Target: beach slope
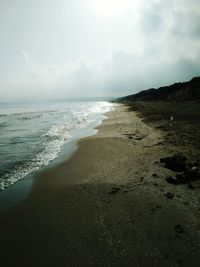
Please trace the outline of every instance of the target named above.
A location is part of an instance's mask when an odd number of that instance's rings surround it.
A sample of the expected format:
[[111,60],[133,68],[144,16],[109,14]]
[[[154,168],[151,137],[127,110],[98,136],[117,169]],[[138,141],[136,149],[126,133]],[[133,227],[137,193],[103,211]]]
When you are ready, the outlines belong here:
[[166,182],[165,177],[172,175],[172,171],[164,167],[159,163],[161,158],[172,155],[176,152],[173,147],[166,146],[162,132],[145,124],[135,111],[130,111],[126,105],[117,105],[115,110],[107,114],[108,118],[99,126],[97,134],[79,141],[78,148],[68,161],[41,174],[35,184],[29,197],[19,205],[1,214],[0,221],[0,257],[2,266],[38,267],[53,266],[172,266],[199,266],[200,257],[199,252],[199,217],[198,194],[194,193],[184,185],[176,186]]

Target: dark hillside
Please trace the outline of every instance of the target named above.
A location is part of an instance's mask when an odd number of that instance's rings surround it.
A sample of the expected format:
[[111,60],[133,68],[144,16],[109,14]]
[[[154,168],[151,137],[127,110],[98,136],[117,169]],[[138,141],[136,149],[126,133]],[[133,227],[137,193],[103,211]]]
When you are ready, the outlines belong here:
[[154,88],[142,91],[136,94],[131,95],[117,99],[117,102],[136,101],[144,101],[149,100],[147,101],[155,100],[153,101],[160,100],[166,100],[173,101],[180,100],[185,101],[200,100],[200,77],[196,77],[191,80],[191,81],[180,83],[176,83],[172,85],[158,88],[159,89],[154,89]]

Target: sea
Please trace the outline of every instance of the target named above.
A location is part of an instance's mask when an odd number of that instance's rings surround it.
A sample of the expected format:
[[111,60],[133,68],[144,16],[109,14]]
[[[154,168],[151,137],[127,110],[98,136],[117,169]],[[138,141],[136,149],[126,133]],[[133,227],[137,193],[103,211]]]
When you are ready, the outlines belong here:
[[24,180],[31,174],[47,166],[53,161],[66,154],[63,151],[66,144],[74,140],[74,135],[82,131],[92,129],[99,124],[104,117],[103,114],[113,109],[113,104],[108,102],[44,102],[46,103],[28,104],[0,103],[0,193],[9,188],[19,181]]

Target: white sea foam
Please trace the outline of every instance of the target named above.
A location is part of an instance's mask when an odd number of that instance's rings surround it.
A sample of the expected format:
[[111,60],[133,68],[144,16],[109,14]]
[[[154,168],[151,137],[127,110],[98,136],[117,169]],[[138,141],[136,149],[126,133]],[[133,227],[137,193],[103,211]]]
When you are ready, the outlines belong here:
[[[12,158],[17,157],[17,162],[21,162],[5,172],[0,178],[0,189],[4,190],[29,174],[39,169],[43,166],[47,166],[51,161],[57,158],[64,144],[68,141],[70,141],[72,130],[86,127],[90,121],[98,121],[99,117],[97,116],[113,109],[113,104],[106,102],[98,102],[96,103],[80,103],[63,105],[61,108],[49,109],[42,111],[13,113],[9,116],[15,117],[18,121],[16,125],[17,128],[11,128],[11,132],[19,130],[19,135],[15,135],[16,141],[20,138],[22,129],[26,129],[25,135],[25,139],[21,138],[18,142],[23,145],[23,140],[25,140],[23,147],[30,143],[32,139],[28,141],[30,137],[26,136],[30,132],[33,139],[37,145],[33,144],[31,148],[34,152],[35,147],[40,150],[35,155],[33,152],[33,157],[29,159],[29,158],[24,162],[23,158],[26,158],[26,155],[21,155],[24,157],[20,160],[20,158],[22,151],[15,155],[10,154]],[[43,126],[46,126],[46,131],[42,134],[34,135],[43,130]],[[9,149],[11,154],[12,152],[13,144]],[[31,119],[35,119],[32,126]],[[22,118],[21,125],[19,118]],[[9,139],[5,132],[6,139]]]
[[51,128],[44,136],[54,139],[67,140],[65,139],[69,138],[68,128],[70,128],[66,125],[53,125]]

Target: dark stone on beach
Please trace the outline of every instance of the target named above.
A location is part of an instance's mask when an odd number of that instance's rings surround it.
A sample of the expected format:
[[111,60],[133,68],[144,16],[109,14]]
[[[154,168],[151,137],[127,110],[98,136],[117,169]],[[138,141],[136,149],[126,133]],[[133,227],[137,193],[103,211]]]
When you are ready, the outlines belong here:
[[172,193],[168,192],[164,194],[167,198],[171,199],[175,197],[174,196]]
[[194,168],[196,169],[194,170],[198,169],[199,166],[200,168],[200,162],[196,161],[195,162],[191,162],[187,164],[188,168],[192,170]]
[[168,253],[167,255],[166,253],[164,256],[165,259],[168,259],[169,257]]
[[[172,176],[167,176],[165,179],[167,182],[175,185],[181,184],[185,184],[189,183],[189,184],[193,181],[200,180],[200,175],[199,173],[195,171],[191,171],[185,170],[183,173],[179,174],[176,175],[176,178],[170,177]],[[190,185],[188,187],[192,189]]]
[[131,191],[129,190],[125,189],[127,190],[123,190],[123,193],[129,193]]
[[112,187],[112,190],[107,193],[110,194],[114,194],[120,191],[120,188],[118,187]]
[[136,140],[140,141],[141,140],[145,137],[142,136],[136,136],[135,139]]
[[194,188],[192,184],[190,184],[189,183],[188,188],[193,190]]
[[188,176],[186,176],[183,174],[185,173],[176,175],[176,178],[177,184],[182,184],[190,182],[189,181],[187,177]]
[[185,176],[186,174],[187,176],[190,180],[195,181],[200,179],[200,174],[197,170],[193,170],[189,171],[188,170],[185,172]]
[[152,177],[156,178],[160,178],[159,177],[155,172],[154,174],[153,172]]
[[164,167],[171,170],[178,172],[181,171],[185,171],[186,167],[186,162],[187,158],[181,155],[177,154],[178,155],[175,155],[171,157],[162,158],[160,159],[160,163],[164,164]]
[[200,179],[200,175],[199,173],[194,171],[190,171],[186,170],[185,172],[181,174],[177,174],[176,177],[177,180],[179,184],[184,184],[192,182],[190,181],[195,181]]
[[168,183],[176,185],[179,183],[177,179],[175,179],[171,176],[167,176],[165,179]]
[[184,232],[184,229],[182,225],[178,224],[176,225],[175,225],[174,229],[176,233],[178,233],[179,234]]

